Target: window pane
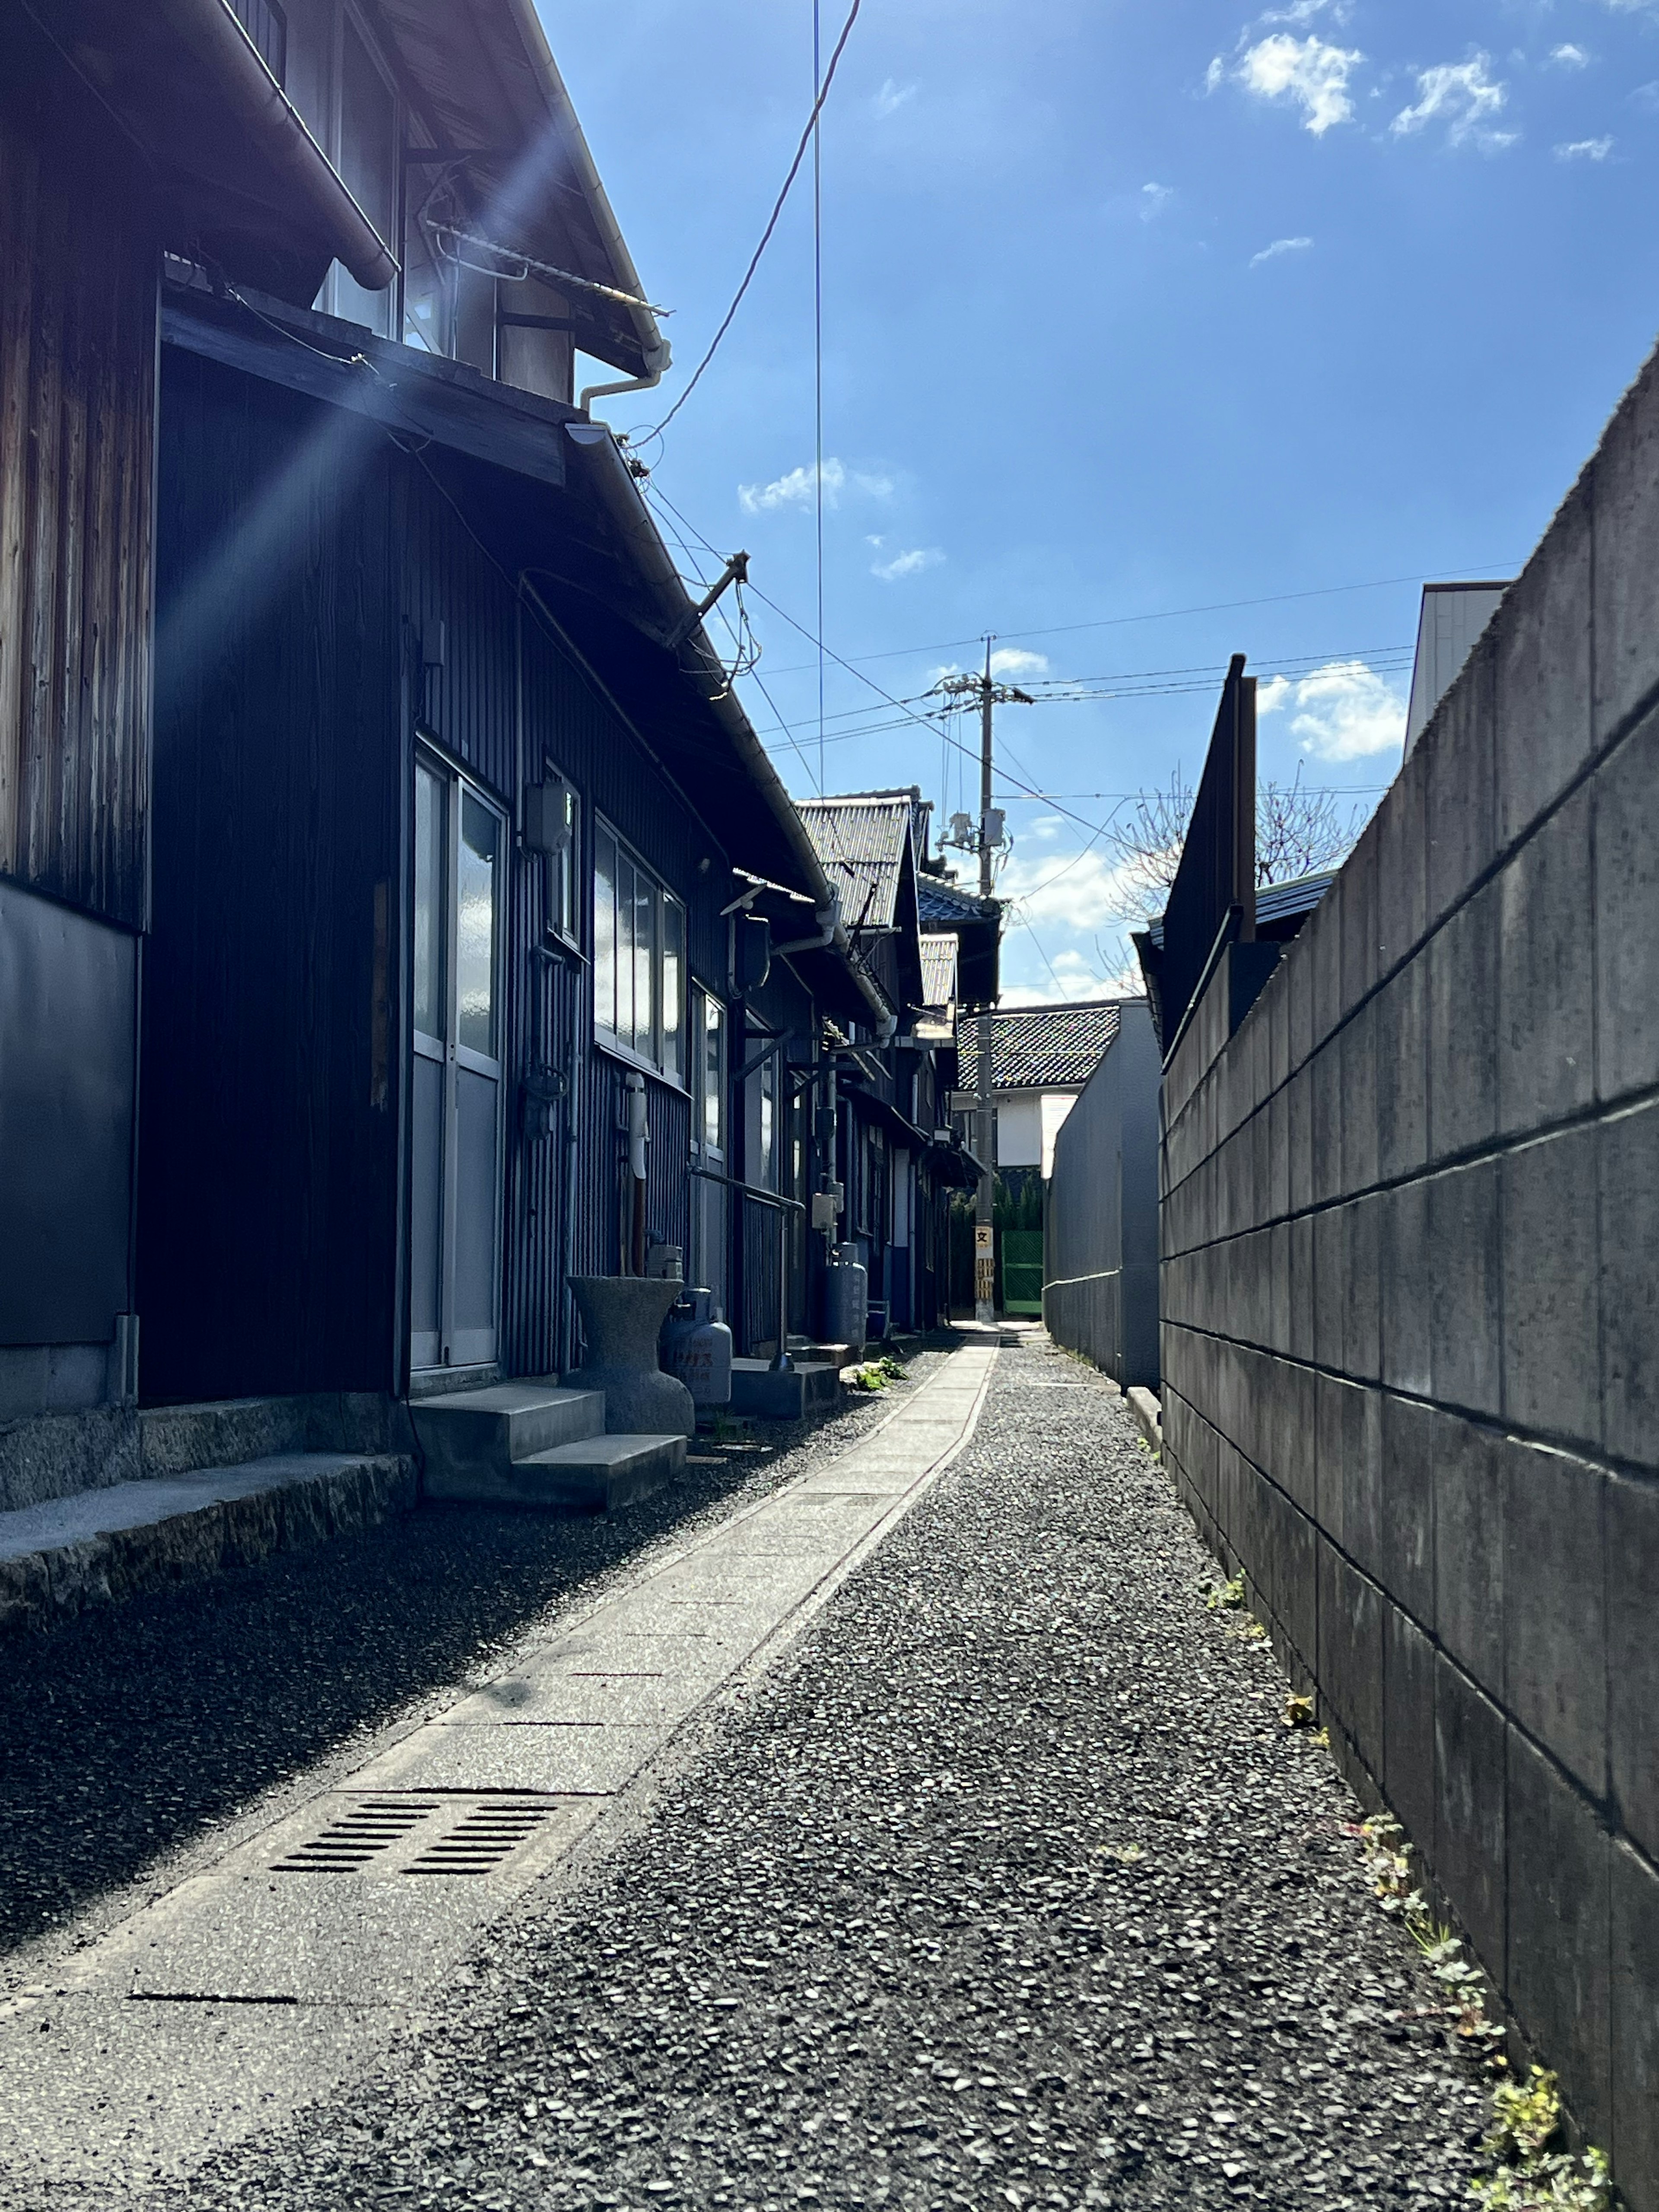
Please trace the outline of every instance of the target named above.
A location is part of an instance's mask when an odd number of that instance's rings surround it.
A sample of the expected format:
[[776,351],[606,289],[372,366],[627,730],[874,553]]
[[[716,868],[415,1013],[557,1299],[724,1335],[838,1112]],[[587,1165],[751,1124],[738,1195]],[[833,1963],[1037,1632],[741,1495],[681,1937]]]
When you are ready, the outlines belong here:
[[684,1077],[683,1036],[685,912],[677,901],[665,895],[663,901],[664,939],[662,959],[661,1066],[665,1075],[678,1081]]
[[632,1047],[634,1024],[634,941],[635,872],[627,857],[618,850],[617,866],[617,937],[615,1034],[619,1041]]
[[500,825],[496,816],[468,793],[463,794],[458,884],[458,1031],[459,1042],[470,1049],[497,1058],[495,988],[495,872]]
[[616,1029],[617,948],[616,899],[617,852],[614,839],[604,829],[596,829],[594,842],[593,885],[593,930],[594,1018],[596,1025],[614,1033]]
[[776,1152],[776,1058],[767,1059],[758,1072],[759,1091],[759,1157],[757,1181],[765,1188],[774,1188]]
[[654,1060],[656,1054],[655,1035],[655,972],[657,893],[647,878],[635,872],[634,962],[634,1048],[641,1056]]
[[713,998],[703,999],[703,1034],[702,1042],[703,1121],[703,1141],[709,1150],[718,1154],[724,1152],[723,1028],[725,1009]]
[[447,1035],[446,958],[447,857],[446,854],[447,790],[439,777],[422,766],[417,766],[415,825],[414,1024],[417,1031],[442,1041]]

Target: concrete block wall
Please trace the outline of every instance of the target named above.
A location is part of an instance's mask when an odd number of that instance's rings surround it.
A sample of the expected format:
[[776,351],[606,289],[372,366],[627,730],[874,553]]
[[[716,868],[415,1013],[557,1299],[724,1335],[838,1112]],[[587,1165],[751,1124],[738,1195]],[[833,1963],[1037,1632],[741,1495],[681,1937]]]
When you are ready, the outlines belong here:
[[1559,2073],[1577,2121],[1606,2148],[1634,2212],[1659,2212],[1659,374],[1650,362],[1335,884],[1231,1037],[1220,974],[1165,1073],[1162,1223],[1165,1454],[1217,1555],[1242,1571],[1288,1666],[1311,1686],[1355,1778],[1394,1808],[1527,2039]]

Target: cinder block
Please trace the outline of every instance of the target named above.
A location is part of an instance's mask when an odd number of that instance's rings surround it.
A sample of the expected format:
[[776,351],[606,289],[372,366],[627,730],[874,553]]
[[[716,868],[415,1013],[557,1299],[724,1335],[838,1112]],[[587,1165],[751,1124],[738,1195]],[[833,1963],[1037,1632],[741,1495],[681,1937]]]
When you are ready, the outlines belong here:
[[1286,1217],[1290,1210],[1289,1160],[1289,1100],[1286,1090],[1274,1090],[1268,1101],[1265,1111],[1267,1162],[1267,1195],[1269,1218],[1278,1221]]
[[1343,1370],[1347,1268],[1346,1209],[1331,1205],[1312,1217],[1316,1296],[1313,1319],[1315,1358],[1318,1365],[1339,1372]]
[[1279,1582],[1279,1619],[1307,1677],[1315,1677],[1317,1652],[1318,1584],[1317,1575],[1317,1533],[1308,1515],[1292,1506],[1279,1524],[1279,1539],[1283,1545]]
[[1381,1461],[1377,1578],[1393,1598],[1423,1626],[1432,1632],[1435,1625],[1434,1512],[1434,1410],[1415,1401],[1384,1395],[1381,1401]]
[[1342,1188],[1352,1194],[1373,1186],[1377,1180],[1379,1104],[1376,1007],[1372,1000],[1353,1012],[1340,1035]]
[[1604,1476],[1601,1470],[1564,1454],[1506,1438],[1500,1446],[1505,1466],[1505,1705],[1511,1714],[1553,1753],[1597,1800],[1607,1796],[1607,1686],[1604,1569]]
[[1420,955],[1385,986],[1376,1002],[1375,1062],[1377,1135],[1377,1172],[1388,1180],[1421,1170],[1428,1158],[1427,1031],[1428,963]]
[[1343,1015],[1350,1013],[1373,989],[1378,979],[1377,931],[1379,827],[1374,816],[1346,860],[1341,872],[1341,916],[1342,930],[1340,1000]]
[[[1499,928],[1498,1062],[1499,1133],[1524,1133],[1556,1121],[1586,1105],[1595,1094],[1593,933],[1584,925],[1594,898],[1591,865],[1591,792],[1583,787],[1534,832],[1498,878]],[[1659,950],[1648,969],[1650,979],[1659,982]],[[1654,1024],[1650,998],[1645,1018]]]
[[1613,1963],[1611,2038],[1613,2118],[1611,2147],[1616,2179],[1632,2212],[1659,2212],[1659,1875],[1626,1845],[1615,1844],[1611,1854],[1612,1960]]
[[1435,1652],[1430,1639],[1395,1607],[1385,1602],[1382,1607],[1384,1680],[1383,1786],[1387,1798],[1423,1857],[1431,1863],[1435,1854],[1436,1808]]
[[1497,895],[1490,884],[1456,912],[1431,941],[1428,954],[1428,1035],[1429,1157],[1436,1162],[1491,1141],[1497,1128]]
[[1310,1516],[1316,1513],[1317,1503],[1317,1379],[1312,1369],[1294,1361],[1282,1363],[1282,1441],[1271,1472],[1299,1510]]
[[1422,939],[1426,927],[1426,793],[1429,757],[1419,746],[1406,760],[1378,811],[1379,840],[1377,918],[1380,964],[1383,972],[1396,965]]
[[1498,740],[1496,760],[1499,847],[1512,843],[1559,796],[1587,762],[1592,747],[1590,595],[1592,519],[1587,486],[1581,482],[1559,508],[1542,544],[1509,590],[1492,624]]
[[1340,872],[1300,933],[1298,941],[1308,943],[1313,963],[1313,1047],[1316,1051],[1335,1031],[1341,1018],[1341,946],[1344,881]]
[[1313,1048],[1313,979],[1310,951],[1304,940],[1305,930],[1287,946],[1281,965],[1288,994],[1289,1073],[1304,1066]]
[[1381,1457],[1380,1394],[1322,1374],[1317,1380],[1317,1519],[1322,1529],[1369,1572],[1374,1572],[1379,1553]]
[[1311,1176],[1313,1203],[1322,1204],[1344,1194],[1345,1182],[1342,1156],[1341,1067],[1340,1042],[1334,1039],[1320,1048],[1311,1064],[1312,1093],[1312,1156]]
[[1608,1747],[1612,1796],[1625,1826],[1650,1857],[1659,1862],[1659,1636],[1655,1633],[1655,1598],[1659,1590],[1659,1487],[1612,1476],[1606,1489],[1606,1582],[1607,1595]]
[[1381,1302],[1380,1291],[1381,1227],[1385,1198],[1375,1192],[1342,1209],[1347,1218],[1346,1303],[1343,1365],[1346,1372],[1359,1381],[1376,1382],[1381,1372],[1380,1342]]
[[1659,995],[1659,711],[1650,714],[1597,770],[1592,783],[1595,848],[1594,891],[1598,1094],[1609,1101],[1659,1081],[1659,1021],[1654,1012]]
[[1291,1078],[1285,1090],[1286,1104],[1290,1205],[1292,1213],[1304,1212],[1313,1203],[1313,1079],[1311,1068],[1304,1064]]
[[1601,1420],[1597,1272],[1597,1168],[1600,1133],[1594,1126],[1582,1126],[1507,1153],[1502,1163],[1504,1270],[1503,1353],[1504,1416],[1513,1424],[1592,1448],[1600,1443]]
[[1436,1877],[1468,1934],[1476,1954],[1500,1990],[1506,1986],[1507,1729],[1497,1705],[1483,1697],[1442,1651],[1436,1661],[1436,1825],[1431,1856]]
[[1322,1692],[1371,1774],[1380,1778],[1382,1769],[1382,1606],[1378,1593],[1330,1543],[1321,1540],[1318,1550],[1318,1677]]
[[1434,1176],[1428,1181],[1433,1397],[1447,1405],[1496,1417],[1501,1404],[1500,1310],[1501,1262],[1498,1163],[1491,1159]]
[[1291,1071],[1290,1044],[1290,1005],[1289,990],[1282,959],[1264,988],[1260,1004],[1265,1014],[1269,1030],[1268,1063],[1270,1085],[1276,1091],[1284,1085]]
[[1428,1183],[1420,1179],[1381,1194],[1378,1268],[1381,1304],[1381,1370],[1383,1380],[1393,1388],[1425,1397],[1431,1393],[1431,1287],[1430,1272]]
[[1315,1216],[1304,1212],[1291,1222],[1291,1354],[1297,1360],[1312,1363],[1315,1358],[1315,1314],[1316,1285],[1314,1250]]
[[1489,865],[1496,850],[1493,660],[1491,629],[1473,652],[1419,745],[1429,754],[1427,799],[1428,916],[1431,927],[1443,918]]
[[1613,418],[1583,481],[1593,505],[1594,579],[1594,741],[1602,744],[1638,709],[1659,682],[1659,632],[1654,623],[1652,579],[1659,571],[1659,366],[1650,356]]
[[1508,1737],[1508,1995],[1520,2024],[1535,2046],[1549,2054],[1571,2110],[1591,2139],[1605,2145],[1611,2134],[1609,1838],[1587,1803],[1513,1727]]
[[1449,1413],[1436,1412],[1431,1416],[1435,1525],[1435,1616],[1437,1636],[1450,1655],[1496,1698],[1503,1695],[1506,1473],[1501,1443],[1496,1433]]
[[1273,1350],[1282,1355],[1289,1352],[1291,1338],[1291,1226],[1287,1221],[1280,1220],[1267,1233],[1269,1240],[1268,1318],[1267,1342]]
[[1659,1251],[1659,1104],[1603,1123],[1600,1130],[1601,1320],[1603,1364],[1603,1431],[1606,1448],[1613,1455],[1650,1468],[1659,1465],[1659,1270],[1654,1257]]

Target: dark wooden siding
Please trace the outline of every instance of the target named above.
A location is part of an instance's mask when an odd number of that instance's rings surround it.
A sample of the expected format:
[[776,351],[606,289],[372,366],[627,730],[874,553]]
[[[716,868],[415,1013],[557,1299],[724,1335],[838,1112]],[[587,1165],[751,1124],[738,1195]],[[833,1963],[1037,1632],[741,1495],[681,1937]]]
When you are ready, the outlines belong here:
[[[153,935],[147,947],[143,1014],[139,1265],[146,1395],[177,1399],[390,1386],[393,1377],[398,1207],[395,1057],[381,1105],[374,1103],[375,885],[399,911],[401,660],[396,566],[399,455],[375,429],[169,348],[162,387]],[[392,963],[392,1035],[398,1033],[399,963]]]
[[[400,1154],[409,864],[404,831],[416,725],[507,805],[546,755],[577,785],[584,803],[583,885],[592,811],[604,811],[687,903],[693,967],[722,985],[728,863],[423,469],[371,424],[170,347],[163,380],[155,936],[147,959],[141,1243],[147,1393],[163,1399],[400,1384]],[[568,1240],[575,1273],[617,1271],[624,1191],[619,1064],[592,1047],[588,967],[545,935],[542,862],[514,848],[507,890],[507,1096],[501,1363],[510,1373],[550,1372],[568,1352],[562,1272]],[[650,1235],[689,1243],[690,1100],[674,1087],[651,1081]],[[384,884],[390,945],[390,1064],[377,1093],[374,1058],[374,902]],[[524,1077],[550,1064],[571,1081],[550,1116],[526,1115]],[[591,933],[586,888],[578,904],[584,952]]]
[[0,104],[0,872],[131,929],[144,924],[157,252],[144,225],[87,184],[79,161],[43,156],[6,106]]

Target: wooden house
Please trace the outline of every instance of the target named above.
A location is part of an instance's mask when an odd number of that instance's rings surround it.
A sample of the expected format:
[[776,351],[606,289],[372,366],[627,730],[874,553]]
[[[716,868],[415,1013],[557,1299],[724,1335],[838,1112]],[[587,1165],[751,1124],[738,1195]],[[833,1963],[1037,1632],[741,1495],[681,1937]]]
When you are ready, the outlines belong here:
[[[632,1270],[652,1244],[680,1246],[757,1344],[808,1313],[806,1198],[832,1176],[834,1137],[817,1109],[825,1024],[854,1043],[890,1026],[890,1004],[855,952],[814,848],[740,708],[621,448],[591,404],[655,382],[669,356],[528,1],[166,0],[140,25],[105,0],[40,0],[40,76],[119,149],[92,209],[47,208],[39,183],[51,116],[5,125],[0,218],[43,289],[33,302],[6,289],[0,433],[33,458],[42,360],[120,383],[130,413],[53,401],[85,544],[52,553],[45,507],[7,508],[0,593],[0,1024],[36,1036],[34,1064],[0,1052],[7,1139],[42,1096],[58,1114],[57,1151],[0,1146],[1,1349],[91,1346],[82,1396],[131,1458],[132,1398],[155,1404],[409,1393],[571,1366],[580,1352],[569,1278]],[[59,341],[98,293],[99,343]],[[56,637],[42,613],[69,605],[84,634]],[[76,1254],[68,1293],[41,1259]],[[137,1471],[116,1455],[80,1479]]]

